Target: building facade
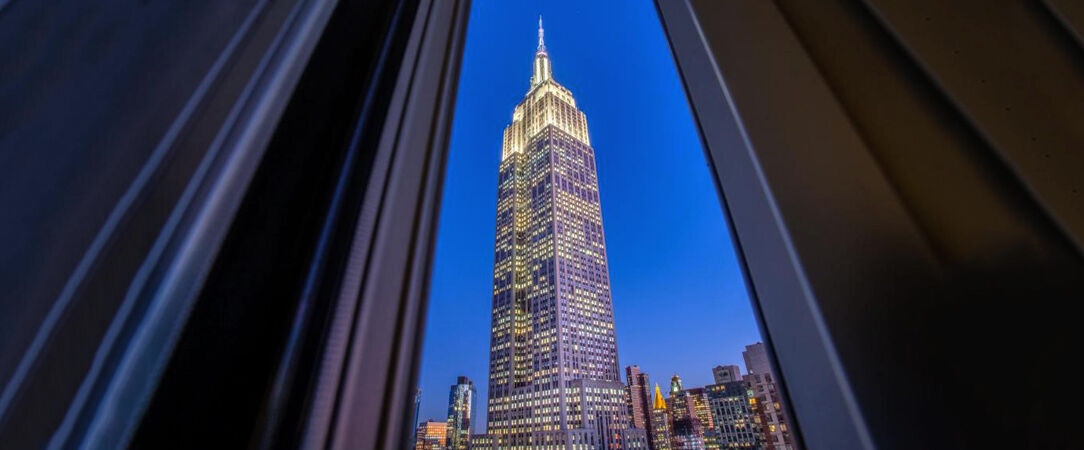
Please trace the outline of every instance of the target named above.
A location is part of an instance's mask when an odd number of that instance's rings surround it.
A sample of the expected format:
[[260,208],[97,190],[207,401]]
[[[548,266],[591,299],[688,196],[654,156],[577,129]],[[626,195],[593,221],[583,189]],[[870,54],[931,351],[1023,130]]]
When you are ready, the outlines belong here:
[[771,450],[790,450],[794,449],[790,431],[776,386],[770,373],[763,374],[751,373],[744,376],[745,386],[752,391],[755,410],[761,429],[763,448]]
[[472,435],[470,439],[470,450],[499,450],[492,444],[492,440],[488,434],[481,433]]
[[635,365],[626,367],[626,393],[631,426],[635,428],[645,429],[649,428],[651,408],[651,402],[650,379],[648,374],[642,372],[638,366]]
[[706,450],[703,434],[693,434],[685,433],[683,434],[674,434],[671,438],[671,448],[674,450]]
[[747,388],[746,384],[740,380],[714,384],[705,387],[709,404],[714,421],[714,427],[718,448],[726,449],[739,448],[748,448],[757,449],[762,448],[761,432],[754,409],[755,403],[753,391]]
[[578,109],[570,91],[554,80],[540,19],[538,40],[528,92],[513,112],[512,121],[504,130],[501,161],[499,165],[487,409],[487,433],[493,445],[500,448],[525,448],[541,446],[595,448],[646,448],[646,433],[631,426],[618,364],[611,293],[594,152],[590,142],[585,115]]
[[684,394],[691,405],[693,412],[699,423],[703,434],[714,428],[714,420],[710,408],[705,388],[699,387],[697,388],[689,388],[684,390]]
[[445,450],[446,442],[447,422],[437,421],[430,419],[419,424],[416,430],[414,450]]
[[470,446],[470,438],[472,430],[472,419],[474,408],[475,389],[471,380],[464,376],[459,376],[456,383],[450,387],[447,423],[447,450],[468,450]]
[[754,392],[757,412],[761,422],[764,448],[774,450],[792,450],[794,446],[782,399],[769,362],[766,348],[763,343],[758,343],[746,346],[743,356],[749,373],[743,377],[747,387]]

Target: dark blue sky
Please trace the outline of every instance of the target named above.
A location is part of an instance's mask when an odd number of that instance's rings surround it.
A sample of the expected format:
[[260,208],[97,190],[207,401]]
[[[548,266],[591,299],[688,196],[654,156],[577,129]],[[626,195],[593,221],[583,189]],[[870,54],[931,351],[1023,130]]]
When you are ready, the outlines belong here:
[[475,0],[469,23],[439,229],[420,384],[423,392],[420,420],[446,417],[448,389],[458,375],[468,375],[478,388],[476,433],[484,430],[497,172],[502,131],[528,87],[532,60],[537,40],[537,16],[544,15],[546,42],[556,80],[571,90],[579,108],[585,112],[598,166],[602,209],[613,292],[620,365],[637,364],[663,387],[674,373],[679,373],[688,387],[712,383],[710,368],[719,364],[741,364],[741,349],[760,339],[709,172],[672,57],[650,0],[574,1]]

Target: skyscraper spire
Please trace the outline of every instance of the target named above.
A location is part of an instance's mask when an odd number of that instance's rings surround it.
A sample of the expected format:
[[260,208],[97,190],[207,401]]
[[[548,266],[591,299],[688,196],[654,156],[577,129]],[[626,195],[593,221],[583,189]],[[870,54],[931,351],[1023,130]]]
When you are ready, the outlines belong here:
[[662,395],[658,384],[656,382],[655,387],[654,406],[653,404],[654,409],[659,410],[666,410],[666,405]]
[[531,82],[532,88],[552,78],[552,70],[544,41],[544,30],[542,26],[542,17],[540,13],[539,17],[538,44],[534,61]]
[[539,17],[538,40],[538,51],[545,51],[544,36],[544,31],[542,21],[542,16],[540,13]]

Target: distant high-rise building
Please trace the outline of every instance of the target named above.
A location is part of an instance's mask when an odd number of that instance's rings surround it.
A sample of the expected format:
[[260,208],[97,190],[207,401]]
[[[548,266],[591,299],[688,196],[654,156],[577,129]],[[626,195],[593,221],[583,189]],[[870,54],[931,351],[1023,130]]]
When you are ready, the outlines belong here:
[[447,423],[447,450],[468,450],[470,446],[470,439],[472,428],[472,417],[474,409],[474,400],[475,390],[472,382],[468,377],[459,376],[456,383],[450,389]]
[[761,431],[755,415],[755,401],[753,393],[742,380],[709,385],[705,387],[709,404],[714,421],[714,426],[718,448],[761,448]]
[[714,428],[714,421],[712,417],[705,388],[689,388],[684,391],[685,395],[692,406],[693,413],[698,420],[700,424],[703,433]]
[[758,342],[757,343],[746,346],[746,350],[742,353],[748,373],[769,374],[772,372],[764,343]]
[[728,365],[724,366],[720,365],[713,368],[712,371],[715,382],[717,384],[742,381],[742,375],[739,367],[735,365]]
[[419,387],[415,389],[415,393],[412,418],[410,424],[417,424],[419,416],[421,400],[421,388]]
[[670,394],[671,398],[676,395],[683,390],[682,382],[678,374],[676,374],[671,377]]
[[416,430],[415,443],[415,450],[444,450],[446,445],[446,440],[447,422],[441,421],[437,421],[430,419],[419,424]]
[[755,406],[755,414],[760,418],[763,445],[766,450],[790,450],[794,448],[788,424],[776,385],[770,373],[752,373],[744,376],[744,381],[747,388],[753,391],[753,399]]
[[668,401],[671,425],[671,448],[675,450],[704,450],[704,436],[702,423],[697,411],[695,397],[683,388],[680,377],[675,374],[671,380],[671,395]]
[[529,90],[513,111],[511,123],[505,128],[498,177],[487,422],[487,433],[497,448],[540,446],[593,448],[646,447],[645,431],[631,428],[618,363],[611,291],[594,150],[591,146],[586,119],[569,90],[554,80],[540,19],[537,44]]
[[671,450],[670,420],[665,401],[657,383],[655,386],[653,405],[651,411],[649,426],[649,442],[651,450]]
[[754,393],[754,399],[757,404],[757,414],[761,419],[764,448],[772,450],[790,450],[794,447],[786,416],[782,398],[763,343],[758,343],[747,345],[743,355],[749,374],[743,377],[745,383]]
[[638,366],[634,365],[626,367],[626,377],[627,383],[626,392],[629,412],[631,419],[631,425],[636,428],[647,429],[650,419],[651,394],[650,389],[649,375],[641,372]]

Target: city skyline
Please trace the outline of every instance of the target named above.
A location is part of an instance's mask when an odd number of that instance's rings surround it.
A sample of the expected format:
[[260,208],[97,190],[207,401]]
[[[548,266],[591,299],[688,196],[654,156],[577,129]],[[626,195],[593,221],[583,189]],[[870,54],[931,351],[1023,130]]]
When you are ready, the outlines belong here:
[[[645,443],[653,450],[720,450],[724,448],[751,448],[769,450],[793,450],[794,444],[786,411],[764,343],[759,341],[744,346],[740,360],[744,362],[745,370],[737,364],[718,365],[709,369],[714,381],[700,385],[685,384],[679,374],[654,378],[635,364],[623,366],[623,412],[627,414],[629,427],[647,432],[643,442],[636,441],[630,448],[642,448]],[[448,417],[446,422],[433,416],[423,419],[415,413],[416,431],[415,446],[422,442],[423,430],[431,429],[435,425],[447,430],[446,434],[430,435],[425,442],[443,439],[449,446],[447,450],[464,449],[462,439],[453,447],[453,429],[458,430],[458,435],[468,434],[471,438],[464,450],[475,448],[487,450],[508,447],[523,448],[502,441],[484,432],[472,429],[473,395],[462,396],[464,391],[474,392],[470,378],[459,375],[447,401]],[[435,450],[446,450],[442,445],[431,447]],[[665,391],[660,389],[660,383],[668,387]]]
[[[735,260],[706,259],[712,252],[733,255],[725,225],[666,43],[650,5],[633,5],[600,19],[603,8],[566,3],[564,8],[540,8],[530,2],[520,5],[481,3],[472,10],[445,191],[421,383],[424,394],[419,419],[443,416],[441,389],[461,374],[477,381],[480,413],[488,397],[485,385],[488,350],[490,272],[492,265],[492,231],[495,176],[501,153],[494,138],[527,88],[522,72],[530,69],[530,60],[524,57],[534,39],[521,39],[542,10],[546,18],[546,43],[552,50],[559,80],[577,94],[577,101],[592,123],[590,138],[597,151],[601,203],[606,222],[616,323],[620,367],[634,364],[659,377],[677,372],[693,386],[711,383],[711,366],[742,363],[736,351],[759,338]],[[653,178],[639,187],[628,181],[651,170]],[[630,212],[630,196],[652,203]],[[475,433],[483,432],[487,418],[481,413],[475,420]],[[668,311],[671,301],[688,309],[685,316]],[[514,30],[505,16],[529,17]],[[639,97],[621,95],[621,87],[641,89]],[[665,153],[664,162],[646,159],[652,150]],[[622,40],[609,34],[630,28],[647,32],[629,32]],[[589,29],[582,25],[589,20],[602,20],[602,26]],[[665,314],[674,318],[661,325],[655,316]],[[658,239],[658,231],[666,229],[676,234]],[[649,342],[645,329],[662,335]],[[691,342],[703,343],[695,352],[687,348]],[[639,60],[615,52],[636,52]],[[631,106],[639,106],[639,113],[630,116]],[[637,129],[636,139],[624,136]],[[609,64],[609,70],[598,70],[600,64]],[[491,37],[505,36],[498,44]]]

